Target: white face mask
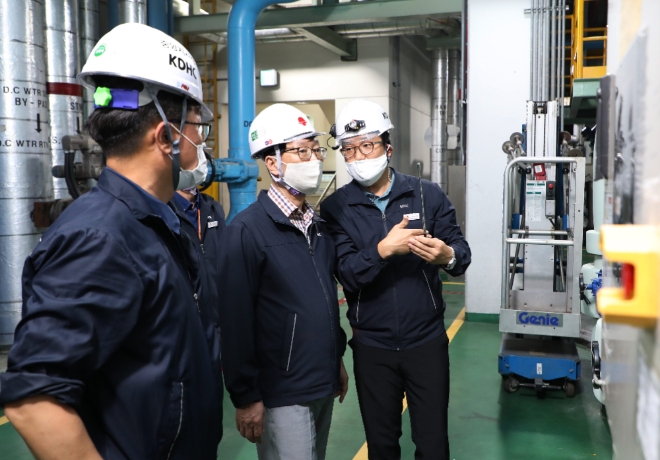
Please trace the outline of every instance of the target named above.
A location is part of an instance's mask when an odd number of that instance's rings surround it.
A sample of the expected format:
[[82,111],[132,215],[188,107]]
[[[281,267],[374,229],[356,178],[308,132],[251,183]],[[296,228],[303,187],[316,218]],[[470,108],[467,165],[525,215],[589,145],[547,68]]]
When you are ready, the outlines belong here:
[[304,195],[309,195],[313,194],[319,189],[322,177],[323,162],[319,160],[311,160],[298,163],[284,163],[287,167],[283,180],[284,184],[294,189]]
[[368,187],[374,184],[381,177],[387,166],[388,162],[387,153],[377,158],[372,159],[358,160],[345,163],[347,171],[351,177],[364,187]]
[[178,183],[176,189],[181,190],[188,188],[196,187],[204,182],[208,173],[208,162],[204,153],[206,146],[205,141],[200,145],[195,144],[182,133],[179,134],[196,147],[198,163],[196,167],[192,170],[186,170],[181,167]]

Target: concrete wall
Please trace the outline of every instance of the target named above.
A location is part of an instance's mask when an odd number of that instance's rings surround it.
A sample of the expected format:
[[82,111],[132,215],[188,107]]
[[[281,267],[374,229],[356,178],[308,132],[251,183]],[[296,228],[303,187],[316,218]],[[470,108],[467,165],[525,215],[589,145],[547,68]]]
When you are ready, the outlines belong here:
[[468,22],[467,137],[466,159],[467,165],[467,238],[472,250],[472,264],[466,275],[466,304],[468,313],[498,313],[500,305],[500,281],[501,265],[503,172],[506,165],[506,157],[501,150],[502,143],[525,122],[525,103],[529,95],[529,75],[530,19],[523,11],[531,5],[531,0],[469,0],[468,5]]

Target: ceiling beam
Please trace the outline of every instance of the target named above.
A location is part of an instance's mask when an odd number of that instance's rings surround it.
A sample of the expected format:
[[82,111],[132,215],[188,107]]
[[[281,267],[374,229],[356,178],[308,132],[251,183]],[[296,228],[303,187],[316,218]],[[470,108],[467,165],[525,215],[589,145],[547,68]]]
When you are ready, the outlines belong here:
[[312,27],[310,28],[292,28],[295,32],[306,37],[311,41],[331,51],[348,60],[357,60],[357,45],[355,39],[348,39],[343,37],[327,27]]
[[[377,1],[341,3],[330,5],[289,8],[281,8],[263,11],[260,15],[257,22],[257,29],[272,28],[302,28],[328,26],[344,24],[354,24],[385,21],[404,18],[436,16],[460,16],[462,7],[462,0],[381,0]],[[180,17],[175,19],[175,33],[184,34],[218,33],[227,31],[228,13]]]

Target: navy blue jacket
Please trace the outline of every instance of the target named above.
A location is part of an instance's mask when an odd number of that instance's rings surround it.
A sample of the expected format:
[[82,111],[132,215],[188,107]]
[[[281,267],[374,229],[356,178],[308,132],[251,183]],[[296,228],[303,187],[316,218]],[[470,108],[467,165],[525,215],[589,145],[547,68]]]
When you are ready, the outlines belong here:
[[[222,206],[210,196],[200,192],[199,197],[199,204],[201,231],[201,241],[195,226],[191,223],[190,218],[176,199],[170,200],[170,205],[179,217],[181,222],[181,229],[189,238],[197,252],[198,258],[203,262],[200,266],[200,276],[201,282],[198,291],[200,304],[213,314],[212,321],[219,331],[219,310],[220,298],[217,285],[218,281],[220,239],[222,233],[226,227],[225,216]],[[210,343],[215,338],[209,337]],[[214,330],[212,335],[216,335]]]
[[14,347],[10,351],[8,371],[0,376],[0,405],[37,395],[49,395],[77,411],[101,456],[106,460],[181,459],[215,459],[221,435],[221,402],[222,390],[218,337],[208,311],[196,302],[199,286],[197,257],[188,238],[172,230],[160,216],[154,215],[147,197],[125,178],[106,168],[94,189],[72,203],[47,232],[25,263],[23,275],[23,317],[16,330]]
[[222,354],[225,383],[235,407],[262,400],[266,408],[301,404],[334,394],[338,389],[340,361],[345,348],[346,338],[340,326],[336,281],[333,277],[335,250],[333,242],[321,220],[317,216],[309,229],[310,243],[299,229],[295,227],[264,191],[259,196],[257,201],[236,216],[223,233],[220,259],[221,325],[223,341]]
[[[404,214],[419,214],[419,219],[409,220],[408,229],[422,229],[422,217],[419,178],[396,173],[394,182],[384,215],[371,201],[357,182],[353,181],[338,190],[321,203],[321,216],[326,222],[337,248],[337,273],[349,306],[348,315],[353,331],[353,340],[368,345],[395,350],[413,348],[444,333],[443,313],[445,308],[439,271],[440,266],[428,264],[418,256],[411,254],[384,259],[378,254],[377,245],[395,225],[402,221]],[[456,222],[455,211],[445,194],[437,184],[423,180],[427,229],[431,234],[453,248],[457,262],[449,274],[455,276],[463,274],[471,262],[471,251]]]

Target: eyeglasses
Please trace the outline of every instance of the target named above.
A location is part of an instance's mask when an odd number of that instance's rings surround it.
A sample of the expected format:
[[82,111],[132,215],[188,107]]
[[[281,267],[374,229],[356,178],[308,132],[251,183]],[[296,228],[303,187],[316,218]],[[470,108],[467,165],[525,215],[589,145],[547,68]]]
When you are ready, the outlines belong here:
[[340,151],[343,156],[345,160],[349,160],[353,158],[356,154],[358,149],[364,156],[368,156],[373,153],[376,144],[383,144],[383,141],[369,141],[362,143],[356,147],[351,147],[341,148]]
[[302,161],[307,161],[311,158],[312,152],[316,157],[317,159],[323,161],[326,157],[327,149],[323,147],[312,148],[304,147],[300,147],[298,148],[294,148],[288,149],[283,152],[296,152]]
[[[197,127],[200,136],[205,143],[210,136],[212,129],[212,123],[206,123],[192,122],[186,120],[185,125],[192,125]],[[167,120],[170,122],[176,124],[177,128],[180,126],[181,120]]]

